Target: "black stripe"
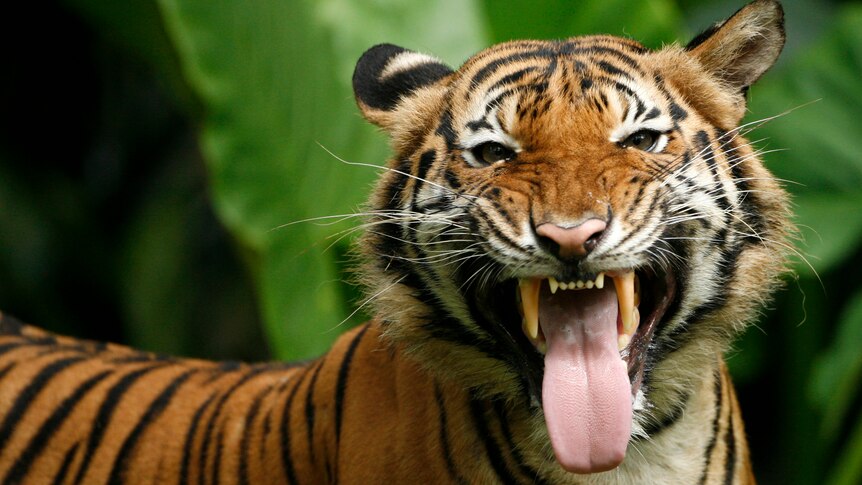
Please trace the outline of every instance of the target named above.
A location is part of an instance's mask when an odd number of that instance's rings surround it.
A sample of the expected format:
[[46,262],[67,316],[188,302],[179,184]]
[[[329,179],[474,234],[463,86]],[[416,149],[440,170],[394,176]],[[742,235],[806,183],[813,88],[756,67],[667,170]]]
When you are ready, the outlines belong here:
[[313,369],[306,396],[305,407],[306,429],[306,434],[310,462],[315,463],[314,442],[315,417],[316,411],[314,404],[314,390],[318,376],[323,366],[325,358],[318,362],[317,366]]
[[436,152],[433,148],[422,153],[419,159],[418,168],[413,190],[413,204],[416,205],[416,198],[426,178],[429,169],[436,159]]
[[457,176],[452,170],[447,168],[444,173],[444,177],[451,188],[456,190],[460,188],[462,184],[461,183]]
[[175,362],[177,359],[167,356],[158,356],[154,354],[146,353],[139,353],[135,353],[130,355],[120,357],[110,358],[108,361],[113,364],[117,364],[121,365],[130,364],[150,362],[159,362],[168,363]]
[[534,71],[538,70],[537,66],[528,66],[512,73],[506,75],[500,79],[487,89],[484,91],[489,92],[502,87],[512,84],[516,83],[522,79],[527,74]]
[[458,471],[454,463],[448,434],[449,428],[447,420],[447,415],[444,397],[438,385],[435,384],[435,401],[438,409],[439,417],[439,421],[438,425],[439,431],[439,440],[442,446],[442,451],[447,470],[450,478],[459,484],[466,485],[468,482]]
[[159,418],[171,401],[178,388],[196,371],[194,370],[188,370],[173,379],[169,385],[152,401],[131,432],[125,439],[117,455],[114,460],[108,482],[111,485],[121,485],[123,481],[123,476],[128,464],[127,462],[137,443],[140,436],[150,424]]
[[670,105],[669,109],[671,117],[677,123],[686,119],[688,115],[687,111],[680,106],[676,103],[670,99],[669,103]]
[[492,200],[492,205],[496,212],[504,219],[506,227],[518,227],[517,221],[514,219],[512,215],[505,206],[496,200]]
[[519,450],[515,444],[510,430],[508,424],[508,420],[505,411],[503,401],[495,401],[494,408],[501,430],[503,437],[512,457],[517,465],[520,472],[524,476],[534,484],[543,485],[548,485],[547,481],[540,477],[538,471],[530,467],[525,461]]
[[11,370],[17,365],[14,361],[6,366],[1,370],[0,371],[0,381],[2,381]]
[[60,468],[59,468],[52,481],[52,485],[62,485],[68,476],[70,467],[82,443],[83,442],[79,441],[67,451]]
[[456,148],[456,134],[453,126],[452,113],[447,109],[441,114],[438,126],[434,133],[438,135],[442,136],[446,144],[448,150],[450,151]]
[[733,407],[729,399],[730,391],[728,389],[728,399],[724,401],[724,402],[728,408],[728,415],[727,430],[724,439],[726,448],[725,465],[725,478],[724,483],[727,485],[732,485],[734,481],[734,474],[736,463],[736,449],[733,414]]
[[339,368],[336,384],[335,404],[335,429],[336,447],[340,446],[339,445],[343,414],[344,398],[348,381],[350,367],[353,356],[358,346],[369,327],[367,324],[355,335],[344,355]]
[[24,340],[15,341],[1,345],[0,346],[0,356],[8,351],[21,347],[48,346],[52,346],[57,343],[55,337],[42,337],[34,339],[28,338]]
[[89,468],[90,463],[95,452],[101,443],[102,439],[108,428],[114,412],[122,398],[133,384],[142,376],[147,373],[164,366],[158,365],[140,368],[125,375],[116,382],[107,392],[98,410],[92,425],[91,433],[88,438],[83,458],[77,472],[73,483],[80,484]]
[[558,65],[558,60],[556,57],[551,59],[549,64],[546,67],[543,72],[544,78],[549,79],[556,72]]
[[[265,441],[269,437],[272,430],[272,423],[274,410],[274,406],[270,406],[264,419],[262,435]],[[259,446],[259,458],[262,463],[266,461],[267,446]]]
[[500,482],[506,484],[517,484],[513,477],[512,472],[508,469],[498,445],[492,436],[486,420],[485,412],[481,401],[472,398],[470,402],[470,407],[472,418],[477,430],[477,436],[481,438],[490,463]]
[[491,344],[485,339],[478,336],[469,329],[463,326],[460,321],[451,316],[447,315],[441,319],[436,318],[422,324],[421,327],[425,330],[435,339],[472,349],[489,359],[496,359],[499,349]]
[[402,203],[401,195],[404,188],[410,179],[408,175],[410,170],[409,164],[405,167],[403,161],[395,167],[395,171],[389,171],[384,179],[386,183],[382,186],[380,191],[382,194],[381,200],[383,200],[382,207],[375,207],[375,209],[394,210],[399,210]]
[[711,455],[716,445],[719,425],[721,415],[722,405],[723,381],[720,373],[716,375],[715,388],[715,401],[714,406],[715,410],[715,414],[712,425],[710,440],[706,447],[704,455],[705,461],[703,473],[699,481],[699,485],[704,485],[708,477],[708,472],[711,461]]
[[39,394],[48,382],[57,374],[63,370],[85,359],[81,357],[69,357],[57,360],[45,366],[37,375],[32,378],[30,382],[23,390],[19,392],[13,404],[0,425],[0,450],[5,448],[12,433],[31,404],[35,402]]
[[[307,372],[300,377],[295,378],[296,382],[294,386],[290,391],[282,413],[280,429],[280,442],[282,450],[282,463],[284,467],[287,480],[290,485],[296,485],[298,482],[291,455],[290,419],[292,404],[298,390],[304,381],[304,377],[310,374]],[[311,453],[311,447],[308,452]]]
[[757,236],[763,233],[767,226],[762,210],[757,206],[760,206],[760,195],[756,192],[749,192],[750,188],[739,153],[739,147],[732,138],[728,139],[729,133],[717,129],[717,136],[720,143],[720,148],[725,156],[730,167],[734,183],[739,193],[739,204],[740,208],[739,215],[746,224],[755,234],[745,236],[744,239],[749,242],[763,243]]
[[655,436],[674,424],[684,415],[688,402],[691,397],[691,393],[685,393],[681,396],[677,396],[672,400],[674,403],[672,409],[663,416],[660,420],[650,422],[644,429],[645,433],[651,437],[655,437]]
[[607,73],[612,75],[616,75],[630,79],[631,78],[626,72],[610,63],[606,61],[602,60],[597,63],[599,69]]
[[[219,391],[213,391],[195,412],[193,416],[189,427],[186,433],[183,449],[183,456],[180,473],[180,485],[188,485],[190,481],[189,469],[191,464],[193,440],[202,417],[204,413],[214,400]],[[206,443],[201,443],[201,454],[205,455]]]
[[[636,47],[632,45],[624,45],[617,44],[612,47],[597,44],[589,45],[584,45],[583,40],[578,40],[564,43],[559,47],[560,54],[570,57],[572,56],[583,55],[594,57],[598,54],[606,54],[615,60],[624,63],[629,70],[633,71],[644,77],[645,74],[639,63],[626,53],[616,48],[619,47],[626,48],[637,54],[643,54],[648,51],[641,47]],[[580,43],[581,47],[575,47]],[[612,42],[616,42],[615,38]]]
[[678,123],[686,119],[688,115],[687,111],[677,104],[674,100],[678,98],[670,93],[667,88],[663,77],[660,73],[656,72],[653,75],[653,79],[657,87],[664,95],[669,104],[669,110],[672,118],[675,123],[675,127],[678,127]]
[[212,456],[208,452],[210,444],[214,442],[213,438],[213,434],[215,430],[215,425],[227,400],[238,388],[268,368],[261,366],[251,368],[239,379],[228,388],[219,398],[212,413],[207,420],[204,430],[204,435],[201,446],[201,452],[198,458],[199,462],[199,484],[204,485],[205,481],[205,471],[209,456]]
[[708,300],[692,310],[687,319],[685,324],[681,324],[665,332],[660,329],[656,334],[659,341],[655,355],[662,359],[665,355],[673,352],[683,347],[696,336],[688,331],[693,324],[700,322],[709,314],[723,307],[727,302],[729,295],[727,288],[732,287],[729,283],[736,274],[737,267],[736,263],[744,246],[737,246],[729,249],[720,251],[721,257],[715,267],[720,268],[730,268],[733,272],[729,274],[725,273],[715,274],[717,292]]
[[642,121],[645,121],[653,119],[658,117],[661,115],[661,111],[658,107],[653,107],[644,117]]
[[646,111],[646,107],[642,100],[638,98],[635,99],[636,103],[636,108],[635,119],[639,119]]
[[[662,207],[662,199],[661,194],[658,190],[654,190],[649,194],[653,196],[650,200],[649,205],[644,209],[648,217],[654,214],[656,210]],[[643,236],[644,234],[637,228],[627,233],[622,239],[616,243],[616,248],[620,248],[635,236]],[[658,225],[653,228],[651,232],[647,237],[651,237],[665,229],[663,225]],[[638,207],[634,205],[643,201],[634,201],[627,209],[626,218]],[[643,186],[641,186],[635,198],[643,198]],[[612,257],[619,255],[616,252],[605,256]],[[652,239],[659,241],[661,239]]]
[[[58,429],[80,401],[92,388],[106,377],[111,374],[111,370],[105,370],[91,377],[79,385],[72,394],[67,397],[59,404],[42,424],[7,473],[2,482],[11,484],[20,483],[28,473],[35,460]],[[69,465],[64,462],[65,467]]]
[[[708,134],[701,130],[696,133],[695,138],[698,145],[698,151],[699,157],[706,162],[717,187],[722,187],[722,182],[714,152],[712,148],[712,144]],[[722,210],[726,214],[723,219],[726,225],[729,216],[728,212],[731,207],[731,203],[726,194],[722,197],[717,197],[713,196],[712,198]]]
[[481,225],[501,242],[509,246],[515,253],[523,253],[524,250],[520,244],[501,231],[490,219],[486,217],[485,224]]
[[476,72],[472,78],[470,84],[470,92],[478,88],[481,82],[496,72],[496,70],[505,65],[523,60],[549,58],[559,55],[557,51],[549,46],[533,50],[511,54],[507,56],[495,59],[491,61]]
[[617,60],[625,64],[629,70],[633,71],[642,76],[645,76],[645,73],[638,62],[628,55],[614,48],[602,46],[595,46],[590,48],[577,50],[573,53],[604,54],[608,54],[615,60]]
[[618,81],[610,81],[610,85],[618,91],[623,93],[635,99],[638,104],[642,104],[640,100],[632,89],[626,85],[621,83]]
[[214,455],[214,460],[212,468],[210,470],[210,478],[209,485],[218,485],[220,480],[221,461],[224,449],[224,428],[220,429],[215,438],[216,447]]
[[[249,445],[250,436],[253,430],[254,421],[260,410],[264,397],[275,389],[274,384],[267,386],[260,392],[255,397],[246,415],[244,428],[240,443],[239,451],[240,455],[239,472],[239,480],[241,485],[249,485],[248,468],[248,456],[252,449]],[[265,447],[265,442],[260,444]]]
[[[471,121],[466,123],[466,127],[475,133],[481,129],[485,129],[492,130],[493,128],[491,124],[483,118],[477,120]],[[491,108],[492,104],[491,106],[490,102],[486,111]]]

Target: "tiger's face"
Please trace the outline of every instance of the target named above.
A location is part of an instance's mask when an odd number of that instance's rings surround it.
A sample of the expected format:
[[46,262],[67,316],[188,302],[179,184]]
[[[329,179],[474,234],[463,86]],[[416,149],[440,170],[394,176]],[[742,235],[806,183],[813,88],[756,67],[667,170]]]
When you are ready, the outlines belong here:
[[650,436],[685,410],[686,399],[704,376],[714,372],[721,353],[769,295],[784,264],[787,223],[785,194],[763,166],[740,126],[748,86],[773,64],[783,44],[780,6],[760,0],[686,46],[652,51],[630,40],[607,36],[577,37],[558,42],[518,41],[490,47],[453,71],[435,58],[386,44],[370,49],[359,62],[353,82],[363,115],[389,132],[395,154],[371,201],[375,213],[363,245],[371,262],[365,272],[387,334],[432,372],[459,382],[482,397],[496,397],[528,406],[540,422],[538,433],[549,438],[557,461],[567,470],[584,473],[611,469],[621,462],[629,442]]

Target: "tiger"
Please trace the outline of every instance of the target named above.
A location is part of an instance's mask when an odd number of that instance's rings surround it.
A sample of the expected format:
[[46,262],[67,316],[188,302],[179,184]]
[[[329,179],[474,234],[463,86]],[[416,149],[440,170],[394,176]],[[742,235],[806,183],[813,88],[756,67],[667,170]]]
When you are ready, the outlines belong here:
[[37,484],[308,484],[443,483],[466,484],[749,484],[755,481],[740,408],[723,356],[733,339],[765,306],[786,273],[792,227],[786,194],[745,136],[752,126],[742,123],[748,89],[777,60],[785,41],[782,6],[774,0],[756,0],[683,45],[672,44],[653,51],[630,39],[601,35],[553,41],[511,41],[484,49],[455,70],[434,57],[389,44],[373,46],[357,62],[352,81],[361,114],[388,134],[393,154],[372,193],[364,234],[357,244],[364,263],[358,272],[375,312],[371,321],[345,332],[323,357],[305,362],[252,364],[184,359],[53,334],[0,314],[0,482]]

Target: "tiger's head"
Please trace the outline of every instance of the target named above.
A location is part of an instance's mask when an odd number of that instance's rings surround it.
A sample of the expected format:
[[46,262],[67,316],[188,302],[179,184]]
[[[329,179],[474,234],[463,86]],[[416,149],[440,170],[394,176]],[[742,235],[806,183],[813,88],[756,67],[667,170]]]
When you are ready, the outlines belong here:
[[550,441],[556,458],[566,470],[591,473],[619,465],[629,442],[649,436],[684,411],[687,397],[716,368],[722,352],[768,298],[785,266],[788,224],[786,194],[764,167],[741,126],[748,88],[774,63],[784,44],[782,8],[774,0],[757,0],[683,47],[671,45],[654,52],[629,39],[607,36],[576,37],[560,41],[512,41],[485,49],[454,71],[438,59],[392,45],[373,46],[358,62],[352,82],[362,114],[390,134],[394,155],[371,200],[373,214],[362,245],[368,263],[364,275],[386,335],[437,376],[459,382],[477,396],[528,406],[538,422],[537,434]]

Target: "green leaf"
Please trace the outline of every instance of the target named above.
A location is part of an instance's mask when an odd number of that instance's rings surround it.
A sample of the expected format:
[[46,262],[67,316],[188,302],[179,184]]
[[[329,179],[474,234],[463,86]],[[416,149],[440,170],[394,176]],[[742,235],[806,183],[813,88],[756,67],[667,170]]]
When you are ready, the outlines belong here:
[[832,472],[829,478],[825,483],[829,485],[858,485],[862,480],[862,419],[858,419],[856,423],[848,443],[843,452],[839,457],[837,463]]
[[[232,0],[161,0],[160,4],[170,35],[179,52],[186,78],[203,102],[207,114],[203,126],[202,143],[211,178],[215,210],[233,234],[257,255],[254,269],[267,331],[277,357],[305,358],[323,352],[339,332],[332,331],[348,314],[333,253],[322,252],[332,242],[326,237],[349,226],[343,223],[333,225],[299,224],[285,225],[308,218],[352,213],[364,200],[377,170],[344,165],[328,152],[349,160],[381,164],[388,155],[382,138],[358,116],[350,88],[351,65],[374,42],[390,41],[416,48],[442,46],[430,51],[457,60],[480,48],[482,28],[471,2],[322,1],[260,1],[251,3]],[[464,15],[447,15],[456,8]]]
[[[751,89],[751,110],[761,118],[794,110],[758,128],[749,138],[767,140],[759,144],[767,150],[779,150],[766,156],[770,169],[779,177],[789,182],[788,187],[795,195],[795,211],[804,241],[800,251],[811,256],[808,261],[821,273],[837,265],[862,244],[862,218],[858,210],[862,205],[862,143],[862,125],[858,121],[858,113],[862,112],[862,92],[859,88],[862,77],[862,5],[847,5],[837,16],[835,28],[819,42],[811,46],[777,72],[770,75]],[[803,272],[809,272],[803,262],[797,268]]]
[[862,205],[862,191],[849,193],[802,190],[793,200],[795,219],[798,225],[801,239],[799,246],[800,255],[796,265],[797,270],[804,274],[811,274],[813,268],[818,274],[828,271],[854,252],[862,239],[862,217],[856,216]]
[[524,38],[559,39],[580,35],[609,34],[633,38],[648,47],[657,48],[663,44],[682,39],[681,16],[675,2],[668,0],[646,2],[633,0],[590,0],[573,3],[565,0],[551,0],[538,2],[530,0],[484,0],[485,10],[491,21],[491,28],[495,42]]
[[862,291],[857,291],[840,318],[836,334],[831,347],[822,352],[814,367],[809,388],[811,398],[816,405],[823,410],[822,432],[830,439],[835,439],[841,431],[840,426],[849,411],[849,407],[859,392],[862,381],[862,355],[859,351],[859,346],[862,341]]

